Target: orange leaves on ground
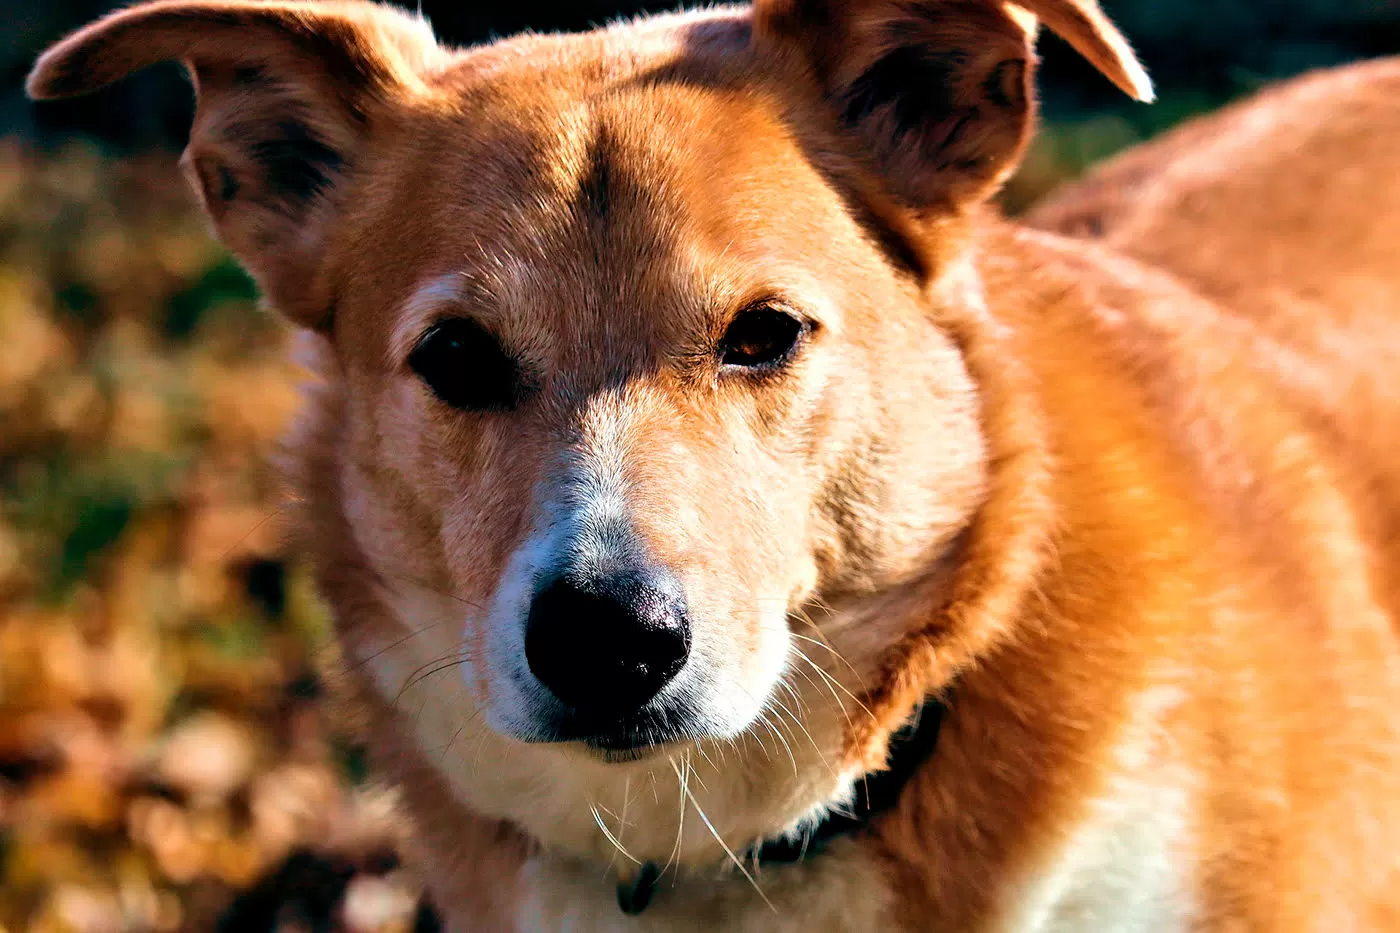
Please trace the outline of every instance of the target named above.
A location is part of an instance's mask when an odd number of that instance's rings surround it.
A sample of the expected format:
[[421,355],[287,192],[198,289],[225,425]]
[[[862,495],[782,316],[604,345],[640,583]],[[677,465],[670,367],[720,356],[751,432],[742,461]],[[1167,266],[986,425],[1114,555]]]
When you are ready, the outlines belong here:
[[[170,154],[112,160],[80,147],[43,155],[0,140],[0,754],[0,929],[79,933],[209,930],[237,892],[258,884],[277,893],[278,865],[322,864],[335,929],[367,933],[408,929],[417,897],[392,856],[395,826],[384,798],[350,785],[342,752],[322,719],[312,658],[324,624],[303,574],[280,553],[285,531],[267,456],[297,403],[283,328],[257,306],[251,283],[208,238]],[[287,917],[306,909],[287,888]]]

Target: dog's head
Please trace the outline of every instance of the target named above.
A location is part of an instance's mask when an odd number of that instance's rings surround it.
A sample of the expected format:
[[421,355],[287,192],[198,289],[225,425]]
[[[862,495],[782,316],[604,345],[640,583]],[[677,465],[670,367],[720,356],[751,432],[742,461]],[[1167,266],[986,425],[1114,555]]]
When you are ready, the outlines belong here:
[[[890,655],[932,611],[994,486],[984,400],[955,320],[977,308],[969,220],[1015,168],[1033,120],[1033,34],[1038,16],[1134,96],[1149,96],[1147,78],[1092,0],[760,0],[755,8],[656,18],[580,36],[527,36],[460,53],[439,48],[422,20],[365,2],[162,0],[117,13],[60,43],[38,63],[28,86],[38,98],[83,93],[165,58],[185,61],[197,87],[198,109],[184,166],[220,236],[254,273],[275,307],[315,336],[331,386],[311,434],[304,493],[323,504],[310,544],[322,558],[351,656],[374,673],[387,700],[419,685],[406,724],[474,807],[518,821],[544,840],[600,851],[599,813],[658,804],[667,820],[635,812],[624,842],[638,855],[707,858],[713,849],[704,829],[676,834],[674,793],[656,794],[657,780],[679,784],[733,842],[779,832],[836,798],[925,688]],[[689,786],[676,760],[697,747],[723,773]]]

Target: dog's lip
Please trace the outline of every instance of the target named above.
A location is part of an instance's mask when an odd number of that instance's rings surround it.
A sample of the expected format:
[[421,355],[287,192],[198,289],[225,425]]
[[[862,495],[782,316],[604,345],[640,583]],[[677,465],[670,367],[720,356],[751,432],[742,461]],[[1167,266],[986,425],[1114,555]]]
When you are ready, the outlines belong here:
[[651,749],[658,749],[686,740],[688,736],[681,734],[671,734],[640,736],[629,730],[614,732],[606,732],[583,736],[576,740],[595,751],[606,753],[643,753]]
[[561,749],[571,750],[588,758],[610,764],[626,764],[656,758],[666,753],[668,749],[679,747],[683,742],[683,737],[658,741],[640,741],[631,736],[621,734],[590,736],[577,738],[536,736],[525,739],[528,744],[557,746]]
[[612,762],[627,762],[655,756],[670,747],[701,738],[676,720],[683,718],[665,711],[647,710],[627,718],[607,721],[584,720],[566,713],[525,741],[537,744],[569,745],[587,750],[588,754]]
[[593,756],[601,759],[605,762],[611,764],[622,764],[631,763],[653,758],[659,756],[667,746],[663,744],[651,744],[628,747],[610,747],[589,742],[582,743]]

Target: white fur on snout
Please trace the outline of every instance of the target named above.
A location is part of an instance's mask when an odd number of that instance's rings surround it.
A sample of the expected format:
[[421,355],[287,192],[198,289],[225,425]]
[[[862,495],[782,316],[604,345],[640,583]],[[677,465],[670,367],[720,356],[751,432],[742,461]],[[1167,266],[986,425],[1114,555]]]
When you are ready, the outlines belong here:
[[466,620],[469,627],[480,625],[484,631],[489,698],[486,715],[493,728],[518,737],[538,736],[542,730],[540,720],[553,704],[546,688],[531,675],[525,655],[525,630],[531,602],[543,582],[565,574],[599,568],[627,557],[625,490],[620,450],[607,457],[567,457],[537,490],[535,516],[530,533],[510,557],[484,618]]

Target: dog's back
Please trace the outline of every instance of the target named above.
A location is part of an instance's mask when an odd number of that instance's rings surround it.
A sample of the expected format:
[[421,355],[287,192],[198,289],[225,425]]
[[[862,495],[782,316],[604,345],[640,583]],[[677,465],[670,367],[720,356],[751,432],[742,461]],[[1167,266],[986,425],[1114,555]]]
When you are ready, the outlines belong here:
[[1400,137],[1400,58],[1389,58],[1318,72],[1274,87],[1132,150],[1093,170],[1083,181],[1053,194],[1026,217],[1029,224],[1073,236],[1090,238],[1178,275],[1224,305],[1255,317],[1283,342],[1300,346],[1316,345],[1321,326],[1391,327],[1400,298],[1400,277],[1394,272],[1400,243],[1400,175],[1395,169]]
[[1400,605],[1400,451],[1393,439],[1400,435],[1400,175],[1400,58],[1388,58],[1315,73],[1277,86],[1115,158],[1037,206],[1026,219],[1033,226],[1097,242],[1178,278],[1278,345],[1271,358],[1278,375],[1337,445],[1336,453],[1357,476],[1361,497],[1372,506],[1376,537],[1389,559],[1377,580],[1391,592],[1390,605]]

